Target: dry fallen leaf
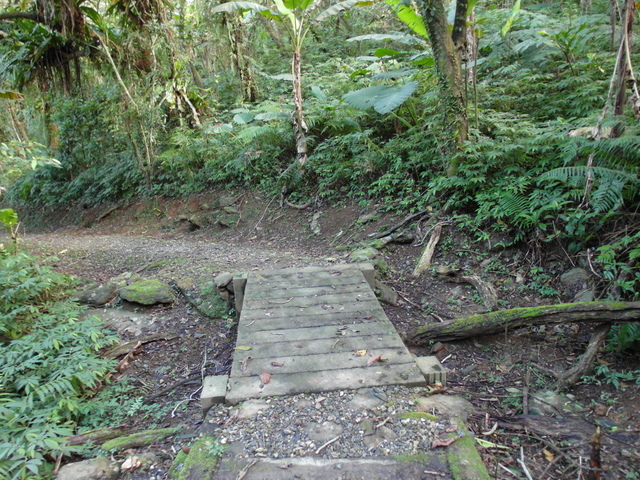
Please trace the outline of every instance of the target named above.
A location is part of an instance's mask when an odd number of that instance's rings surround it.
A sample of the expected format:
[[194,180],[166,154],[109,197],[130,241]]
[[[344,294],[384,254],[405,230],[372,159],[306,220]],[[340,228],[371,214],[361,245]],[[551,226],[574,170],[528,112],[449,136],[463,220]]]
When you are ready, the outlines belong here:
[[370,356],[367,363],[367,366],[370,366],[376,362],[381,360],[381,355],[378,355],[374,356]]
[[438,447],[447,447],[449,446],[456,441],[459,437],[451,437],[453,438],[443,439],[437,439],[432,442],[431,448],[434,449]]
[[544,450],[543,448],[543,453],[545,457],[545,458],[548,462],[552,462],[555,458],[555,456],[552,452],[545,448]]
[[380,355],[374,355],[376,356],[372,356],[368,359],[367,366],[370,366],[376,362],[381,362],[386,360],[386,358],[384,358]]
[[271,365],[275,367],[281,367],[285,364],[278,362],[274,361],[270,363],[272,364]]
[[259,376],[262,383],[266,385],[267,384],[270,382],[271,376],[268,372],[262,372]]
[[367,351],[368,350],[357,350],[355,353],[356,356],[362,356],[366,355]]

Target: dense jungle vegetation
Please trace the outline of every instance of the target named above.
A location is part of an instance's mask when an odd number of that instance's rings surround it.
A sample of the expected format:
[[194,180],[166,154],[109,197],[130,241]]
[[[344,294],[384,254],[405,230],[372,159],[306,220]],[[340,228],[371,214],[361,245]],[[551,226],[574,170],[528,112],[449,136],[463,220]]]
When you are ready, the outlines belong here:
[[[265,0],[261,3],[152,0],[0,0],[0,194],[8,205],[26,208],[119,201],[137,196],[184,196],[215,188],[254,188],[297,204],[309,199],[379,201],[389,209],[413,211],[429,208],[445,210],[481,240],[496,231],[508,231],[515,242],[529,242],[532,247],[561,246],[569,256],[587,256],[601,279],[598,295],[605,299],[639,300],[640,285],[640,143],[639,130],[640,100],[633,71],[640,54],[633,42],[635,2],[594,0],[547,2],[409,0]],[[8,345],[2,352],[0,416],[10,434],[0,439],[0,478],[37,476],[45,448],[67,452],[59,440],[85,414],[80,399],[111,366],[93,354],[114,340],[92,325],[75,333],[76,306],[56,302],[69,281],[6,247],[1,252],[0,339]],[[87,368],[75,371],[76,362],[42,364],[29,375],[19,342],[59,353],[56,362],[85,355]],[[17,220],[6,209],[1,223],[13,231]],[[59,391],[73,392],[63,404],[49,401]],[[628,325],[626,340],[639,340],[640,332]],[[69,319],[52,329],[55,314]],[[25,414],[38,422],[23,424]]]

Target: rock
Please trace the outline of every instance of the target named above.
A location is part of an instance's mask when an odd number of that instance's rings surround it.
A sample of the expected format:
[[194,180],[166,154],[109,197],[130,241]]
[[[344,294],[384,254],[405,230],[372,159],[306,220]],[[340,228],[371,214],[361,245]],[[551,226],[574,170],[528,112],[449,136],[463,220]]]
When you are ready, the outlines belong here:
[[232,196],[225,195],[221,195],[218,200],[218,202],[221,207],[225,207],[230,206],[236,203],[236,197]]
[[366,247],[359,249],[355,250],[349,255],[349,260],[354,263],[366,262],[370,262],[376,259],[379,255],[379,251],[372,247]]
[[375,291],[377,296],[381,302],[386,303],[390,305],[397,305],[399,297],[395,290],[392,287],[388,286],[376,279],[375,282]]
[[168,284],[156,279],[146,279],[131,284],[120,289],[119,293],[122,298],[127,301],[138,303],[145,305],[153,305],[159,303],[172,303],[176,298],[172,288]]
[[113,278],[109,282],[110,284],[114,284],[118,287],[123,287],[138,281],[142,279],[142,277],[140,274],[131,272],[125,272]]
[[119,469],[116,463],[111,461],[104,456],[68,464],[61,467],[57,476],[57,480],[115,480],[119,474]]
[[437,414],[449,417],[457,417],[465,421],[469,415],[474,411],[474,407],[470,402],[459,396],[437,394],[427,397],[420,398],[416,401],[419,411],[426,412],[430,412],[435,411]]
[[570,398],[567,395],[548,390],[544,390],[532,394],[529,404],[529,411],[531,415],[557,416],[580,411],[580,406],[573,401],[575,400]]
[[80,293],[75,297],[79,303],[94,306],[101,306],[107,304],[117,296],[117,292],[118,286],[114,283],[109,283],[105,285],[99,285],[88,289]]
[[375,212],[375,211],[370,213],[361,215],[357,220],[357,223],[362,224],[364,224],[374,220],[378,218],[378,212]]
[[594,293],[592,290],[588,289],[584,289],[576,294],[573,299],[573,303],[584,302],[593,302],[595,298]]
[[225,228],[230,228],[234,226],[238,220],[238,216],[237,215],[229,214],[222,214],[217,217],[217,224]]
[[574,268],[564,273],[560,277],[560,281],[562,284],[567,286],[576,284],[577,283],[587,283],[590,278],[589,273],[585,269],[577,267],[579,268]]
[[232,284],[233,279],[233,275],[231,273],[227,272],[222,272],[214,278],[214,282],[215,286],[219,289],[224,289],[231,284]]
[[198,228],[203,228],[209,226],[213,224],[215,220],[211,215],[205,212],[200,212],[202,213],[197,213],[189,217],[189,222]]
[[386,440],[393,441],[398,437],[393,430],[386,426],[382,426],[378,428],[372,433],[370,434],[365,433],[363,440],[363,443],[369,448],[374,448],[380,445]]
[[347,405],[352,409],[356,410],[363,409],[371,409],[381,406],[387,399],[387,394],[382,390],[373,388],[371,389],[360,390]]
[[136,337],[142,335],[144,331],[149,330],[155,321],[153,317],[147,314],[127,311],[109,308],[95,308],[86,311],[83,315],[94,315],[100,318],[106,326],[115,330],[119,333],[128,333]]
[[239,210],[235,208],[230,206],[227,206],[223,208],[223,209],[225,213],[235,215],[239,214],[240,212]]
[[317,423],[312,423],[308,425],[304,429],[310,440],[320,443],[324,443],[334,438],[343,432],[343,427],[333,422],[326,421],[321,424]]

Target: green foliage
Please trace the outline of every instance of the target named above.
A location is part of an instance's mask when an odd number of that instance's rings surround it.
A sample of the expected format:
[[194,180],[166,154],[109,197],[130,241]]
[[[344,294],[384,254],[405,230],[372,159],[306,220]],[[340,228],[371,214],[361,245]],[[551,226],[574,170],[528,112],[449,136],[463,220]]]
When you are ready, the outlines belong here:
[[104,347],[115,343],[118,338],[105,332],[100,321],[94,317],[78,320],[82,310],[76,303],[57,301],[61,292],[69,283],[67,278],[39,265],[24,253],[0,260],[0,284],[7,287],[0,292],[0,331],[4,344],[0,350],[0,362],[3,366],[0,376],[0,477],[9,479],[40,478],[50,469],[45,460],[45,456],[67,455],[80,451],[80,447],[68,446],[64,438],[73,434],[77,423],[89,409],[86,399],[100,384],[105,375],[115,367],[114,361],[103,359],[98,352]]
[[636,324],[623,324],[612,326],[607,341],[607,350],[618,352],[623,352],[632,350],[636,350],[640,348],[640,325]]
[[601,364],[594,367],[594,375],[582,377],[585,383],[592,383],[600,386],[603,383],[611,385],[617,390],[623,386],[623,382],[632,382],[636,385],[640,385],[640,370],[622,372],[618,372],[610,369],[607,365]]

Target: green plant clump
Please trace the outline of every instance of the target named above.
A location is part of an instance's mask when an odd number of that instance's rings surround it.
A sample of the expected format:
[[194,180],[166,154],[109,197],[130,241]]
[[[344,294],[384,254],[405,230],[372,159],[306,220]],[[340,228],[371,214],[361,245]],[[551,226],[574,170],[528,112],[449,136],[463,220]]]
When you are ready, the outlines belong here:
[[41,479],[51,468],[46,459],[79,452],[83,447],[67,445],[65,438],[74,434],[79,423],[90,410],[88,398],[101,384],[106,374],[113,370],[115,362],[101,357],[98,352],[104,347],[116,343],[118,338],[102,329],[101,320],[94,317],[79,320],[82,310],[76,303],[60,300],[61,293],[69,284],[69,279],[37,264],[34,259],[23,253],[0,259],[0,283],[4,287],[0,293],[0,363],[3,367],[0,376],[0,478],[13,479]]

